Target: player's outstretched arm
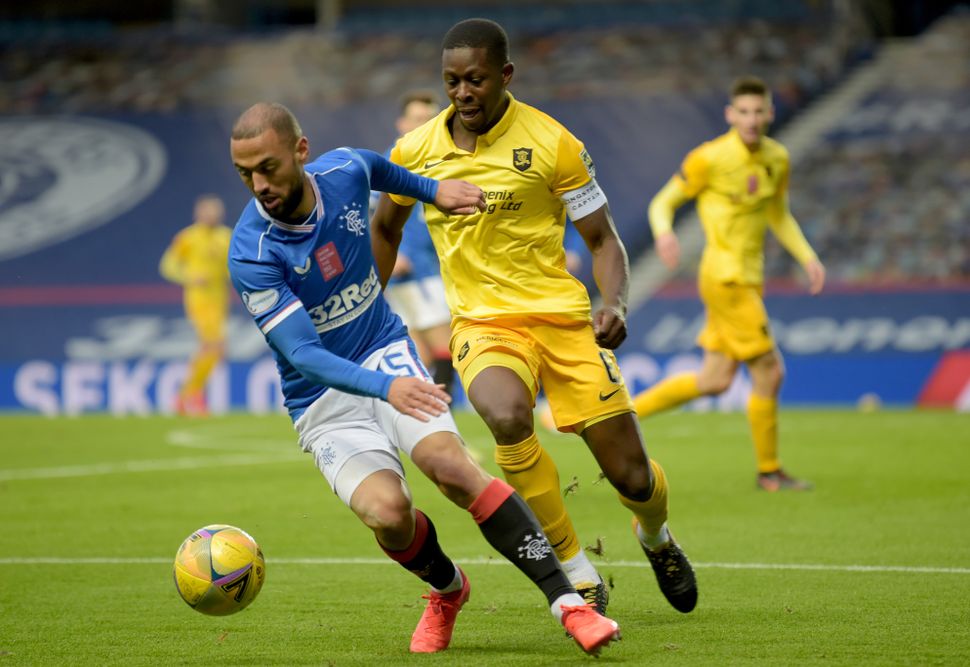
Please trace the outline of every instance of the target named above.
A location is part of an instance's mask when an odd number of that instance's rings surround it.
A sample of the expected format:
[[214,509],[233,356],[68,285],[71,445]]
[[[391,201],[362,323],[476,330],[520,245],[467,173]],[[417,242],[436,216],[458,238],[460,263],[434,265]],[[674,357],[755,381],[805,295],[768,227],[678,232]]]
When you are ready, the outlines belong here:
[[607,349],[616,349],[627,338],[626,313],[629,273],[628,259],[625,248],[616,231],[608,206],[605,204],[598,209],[574,222],[592,254],[592,270],[604,305],[593,314],[593,325],[597,343]]
[[803,267],[808,277],[809,283],[809,290],[812,295],[816,295],[820,293],[824,286],[826,275],[824,265],[818,259],[814,259],[807,262]]
[[447,411],[451,398],[444,390],[444,385],[436,385],[415,377],[397,377],[391,382],[386,401],[403,414],[407,415],[424,422],[429,421],[430,417],[439,416]]
[[439,182],[434,202],[435,207],[444,213],[451,215],[471,215],[485,210],[486,205],[484,192],[477,186],[463,180],[446,179]]
[[679,264],[680,252],[679,241],[673,231],[670,231],[655,237],[655,249],[662,262],[671,270],[675,270]]
[[678,266],[680,258],[680,251],[679,242],[672,228],[674,216],[677,209],[689,200],[683,186],[682,179],[678,176],[674,176],[667,183],[652,199],[648,208],[648,218],[655,241],[655,248],[660,259],[670,270],[674,270]]

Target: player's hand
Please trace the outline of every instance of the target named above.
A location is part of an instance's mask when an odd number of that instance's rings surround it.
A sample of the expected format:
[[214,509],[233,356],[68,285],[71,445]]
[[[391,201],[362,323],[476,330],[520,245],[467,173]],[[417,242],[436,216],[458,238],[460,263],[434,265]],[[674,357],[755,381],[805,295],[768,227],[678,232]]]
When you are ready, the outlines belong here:
[[486,205],[484,192],[478,187],[466,181],[452,179],[440,180],[434,203],[435,207],[444,213],[451,215],[471,215],[485,210]]
[[617,348],[627,337],[625,314],[621,309],[615,306],[609,306],[597,310],[593,317],[593,327],[596,341],[599,346],[611,350]]
[[679,242],[676,236],[673,232],[667,232],[655,238],[655,247],[658,254],[663,263],[671,270],[676,269],[679,263],[680,253]]
[[821,262],[816,259],[811,261],[803,267],[808,277],[809,283],[809,290],[812,295],[816,295],[820,293],[824,286],[826,274],[824,266]]
[[451,397],[444,390],[444,385],[436,385],[415,377],[397,377],[392,381],[388,393],[387,402],[400,412],[425,422],[448,411],[448,405],[451,401]]

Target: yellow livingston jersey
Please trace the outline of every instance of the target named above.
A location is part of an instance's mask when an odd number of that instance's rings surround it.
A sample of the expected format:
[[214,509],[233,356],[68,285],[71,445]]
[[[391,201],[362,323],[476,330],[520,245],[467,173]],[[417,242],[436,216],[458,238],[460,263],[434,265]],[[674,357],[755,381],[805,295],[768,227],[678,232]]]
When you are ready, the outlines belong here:
[[670,230],[675,209],[689,198],[697,197],[697,211],[706,234],[706,243],[700,266],[700,273],[711,280],[752,285],[763,284],[764,236],[769,226],[785,248],[803,265],[816,257],[790,212],[788,201],[789,155],[783,144],[764,136],[757,151],[749,150],[734,129],[696,148],[687,155],[680,170],[650,204],[650,223],[655,236]]
[[163,255],[160,266],[160,271],[167,280],[184,286],[186,306],[196,302],[219,303],[228,301],[229,294],[228,251],[232,230],[223,225],[212,226],[194,223],[179,232]]
[[[390,160],[415,172],[436,179],[464,179],[482,188],[486,197],[486,211],[472,216],[447,216],[428,204],[424,214],[440,261],[449,306],[454,317],[476,319],[524,315],[582,320],[590,318],[590,300],[584,285],[566,271],[563,240],[566,211],[577,220],[607,203],[593,178],[593,165],[581,142],[556,121],[535,108],[512,99],[500,122],[478,138],[475,153],[457,148],[446,124],[456,110],[451,106],[429,122],[400,138],[391,152]],[[401,206],[413,203],[413,199],[391,195]]]

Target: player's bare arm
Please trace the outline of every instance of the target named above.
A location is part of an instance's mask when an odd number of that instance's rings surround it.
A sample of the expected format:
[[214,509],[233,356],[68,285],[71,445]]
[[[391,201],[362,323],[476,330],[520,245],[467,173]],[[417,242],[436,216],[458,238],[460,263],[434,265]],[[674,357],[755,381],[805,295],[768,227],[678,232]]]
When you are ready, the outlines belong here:
[[447,411],[451,398],[444,390],[442,385],[436,385],[415,377],[398,377],[392,381],[388,390],[387,400],[395,409],[404,414],[424,422],[430,421],[430,417],[439,416]]
[[382,286],[386,286],[389,279],[393,272],[402,236],[402,231],[407,220],[410,215],[413,205],[403,206],[393,201],[386,193],[382,193],[379,200],[371,221],[371,239],[372,249]]
[[598,345],[608,349],[616,349],[627,337],[626,319],[629,268],[626,250],[616,231],[608,206],[604,205],[588,215],[573,222],[591,252],[593,274],[601,295],[603,306],[593,313],[593,327]]
[[810,294],[815,295],[819,294],[822,290],[824,286],[826,275],[824,265],[817,259],[813,259],[804,265],[804,269],[808,278],[809,284],[809,290]]
[[648,218],[655,241],[655,249],[662,262],[671,270],[677,269],[680,258],[680,249],[679,242],[672,228],[675,211],[686,202],[689,198],[683,188],[682,180],[679,176],[675,176],[657,193],[651,201],[648,208]]
[[680,256],[680,248],[678,239],[673,231],[669,231],[656,237],[655,242],[656,251],[662,262],[671,270],[675,270],[679,264]]

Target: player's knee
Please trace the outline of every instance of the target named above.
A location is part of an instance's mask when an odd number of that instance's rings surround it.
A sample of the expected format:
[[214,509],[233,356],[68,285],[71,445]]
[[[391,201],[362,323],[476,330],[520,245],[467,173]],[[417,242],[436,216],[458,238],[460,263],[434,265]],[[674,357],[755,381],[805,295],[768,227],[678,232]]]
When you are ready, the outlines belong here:
[[756,366],[749,369],[751,373],[753,385],[758,392],[763,395],[776,395],[779,393],[785,377],[785,372],[784,365],[777,358],[769,357],[759,362]]
[[445,496],[460,506],[467,507],[481,489],[487,482],[489,475],[479,466],[462,450],[444,453],[433,462],[430,476]]
[[523,402],[510,402],[491,406],[480,412],[483,419],[496,440],[499,444],[511,444],[520,442],[530,436],[533,431],[533,417],[531,407]]
[[357,508],[357,512],[361,519],[370,529],[379,534],[409,534],[413,523],[411,502],[409,498],[403,494],[389,494],[369,499]]
[[622,496],[640,502],[648,500],[652,492],[652,478],[649,464],[646,458],[642,456],[614,458],[608,461],[600,461],[601,469],[608,480]]
[[617,492],[625,497],[638,502],[645,502],[650,498],[652,491],[652,482],[649,467],[645,462],[631,462],[620,471],[615,477],[610,480]]
[[774,388],[774,393],[776,393],[780,390],[785,378],[785,371],[784,366],[780,363],[776,363],[772,369],[771,378]]
[[728,390],[733,380],[733,373],[729,374],[723,373],[712,373],[699,378],[698,383],[698,388],[703,394],[714,395],[718,395]]

